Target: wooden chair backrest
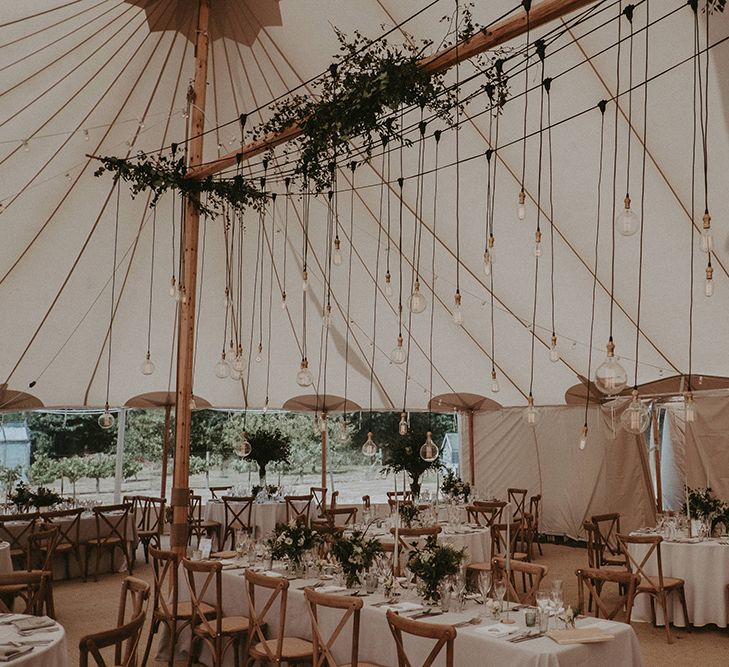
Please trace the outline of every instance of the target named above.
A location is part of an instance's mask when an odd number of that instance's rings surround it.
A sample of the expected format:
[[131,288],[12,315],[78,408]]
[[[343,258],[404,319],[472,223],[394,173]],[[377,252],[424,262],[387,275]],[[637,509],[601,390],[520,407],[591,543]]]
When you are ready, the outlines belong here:
[[127,540],[128,524],[132,504],[125,504],[98,506],[93,508],[96,526],[96,536],[102,546],[113,542],[115,537],[123,542]]
[[391,514],[397,511],[399,507],[409,506],[413,505],[413,501],[409,499],[404,499],[401,497],[396,498],[388,498],[387,502],[389,507],[390,514]]
[[[616,538],[620,548],[626,557],[626,567],[629,572],[633,572],[650,583],[656,591],[664,590],[664,580],[662,566],[661,548],[662,536],[658,535],[642,535],[638,536],[617,534]],[[628,549],[629,545],[646,545],[648,548],[640,560]],[[645,569],[652,560],[655,560],[655,574],[648,574]]]
[[27,569],[32,570],[36,569],[52,573],[55,553],[59,537],[59,529],[55,526],[51,526],[42,530],[36,531],[30,535],[28,540]]
[[[226,534],[230,530],[243,530],[250,532],[252,528],[252,524],[251,520],[253,503],[255,499],[251,496],[244,496],[240,497],[234,496],[223,496],[222,500],[224,504],[225,512],[225,530]],[[239,506],[237,509],[234,505]]]
[[[145,617],[147,609],[150,591],[150,587],[148,583],[140,579],[133,577],[125,577],[122,583],[120,601],[118,611],[117,624],[117,628],[121,628],[141,615]],[[122,643],[115,644],[115,665],[127,664],[126,655],[122,656]],[[136,652],[136,646],[132,646],[128,644],[127,651],[131,650],[134,655]],[[130,607],[129,620],[126,619],[128,602]],[[133,655],[130,664],[136,665],[136,660]]]
[[[516,602],[533,606],[536,602],[536,593],[539,589],[542,581],[548,572],[548,567],[539,564],[513,560],[510,561],[511,578],[506,576],[506,562],[504,558],[497,557],[492,559],[492,576],[494,580],[503,577],[506,585],[506,599]],[[518,589],[517,579],[522,580],[523,590]],[[518,578],[514,575],[519,573],[524,576]]]
[[147,496],[139,496],[139,505],[136,511],[137,530],[148,532],[152,532],[161,535],[163,530],[166,498]]
[[597,555],[596,528],[594,524],[590,521],[586,520],[583,523],[583,528],[586,534],[586,541],[588,561],[588,568],[595,568],[599,566]]
[[0,541],[8,541],[11,551],[17,551],[26,552],[30,535],[35,531],[40,515],[37,513],[24,513],[12,515],[0,515]]
[[338,508],[328,510],[326,514],[329,521],[332,526],[344,526],[354,524],[356,521],[356,516],[358,511],[358,507],[340,507]]
[[[115,664],[121,667],[133,667],[136,663],[136,654],[143,625],[146,617],[146,613],[142,613],[121,627],[84,636],[79,643],[79,667],[89,667],[89,655],[92,657],[97,667],[108,667],[101,653],[101,649],[115,646]],[[123,652],[124,656],[124,662],[116,662],[116,653],[122,654],[122,646],[126,641],[126,647]]]
[[339,491],[338,490],[331,493],[328,510],[332,511],[337,509],[337,504],[339,495]]
[[401,616],[391,611],[387,611],[388,624],[396,644],[398,659],[398,667],[413,667],[405,652],[402,636],[403,633],[417,637],[437,640],[422,666],[431,667],[445,645],[446,651],[445,667],[454,667],[454,642],[457,632],[454,626],[420,622]]
[[189,500],[188,513],[188,523],[192,525],[199,525],[202,521],[202,499],[200,495],[197,495],[191,492]]
[[230,490],[230,486],[213,486],[208,488],[211,495],[211,499],[219,499],[218,492],[225,492]]
[[489,528],[496,523],[501,523],[503,509],[506,503],[501,501],[480,503],[467,506],[466,509],[469,522],[475,522],[481,525]]
[[[611,570],[598,568],[582,568],[575,571],[578,579],[578,603],[581,613],[586,613],[587,607],[585,603],[585,588],[595,604],[594,611],[596,617],[602,617],[613,621],[620,611],[625,610],[626,618],[625,622],[630,623],[633,603],[637,587],[641,580],[639,575],[626,571]],[[618,583],[618,596],[612,586],[608,594],[608,587],[603,585],[608,582]]]
[[176,618],[178,611],[178,594],[179,588],[178,569],[180,558],[175,552],[163,550],[150,546],[149,553],[152,559],[153,571],[153,611],[168,618]]
[[47,586],[48,586],[49,573],[41,570],[34,570],[30,571],[16,571],[4,574],[0,574],[0,587],[17,586],[25,586],[27,590],[26,608],[23,613],[38,616],[43,615],[43,608],[45,603]]
[[[422,540],[430,536],[439,535],[442,531],[442,526],[429,526],[425,527],[405,528],[400,528],[398,532],[399,536],[399,541],[401,549],[406,550],[410,550]],[[394,538],[396,531],[394,527],[389,529]]]
[[[222,635],[222,563],[218,561],[194,561],[184,558],[181,563],[186,576],[192,609],[191,626],[201,628],[213,639]],[[215,611],[215,616],[211,618],[210,614],[204,613],[203,603],[213,607]],[[196,577],[196,573],[205,577]]]
[[[520,532],[521,522],[514,521],[509,525],[507,530],[507,524],[503,523],[496,523],[491,526],[491,552],[493,556],[506,555],[507,549],[512,557],[518,550],[518,543],[520,539]],[[510,543],[507,548],[507,532],[509,533],[509,541]]]
[[[352,632],[351,655],[348,664],[357,666],[358,660],[360,612],[363,605],[363,599],[349,596],[342,596],[320,593],[311,588],[306,588],[304,592],[311,621],[312,631],[312,638],[314,649],[312,667],[339,667],[331,652],[337,639],[351,618],[352,622]],[[338,623],[328,638],[324,637],[322,630],[318,623],[317,606],[325,607],[332,610],[339,610],[343,612],[340,617]]]
[[538,530],[541,511],[541,501],[542,497],[541,494],[536,494],[538,495],[531,496],[529,500],[529,513],[532,518],[532,526],[534,530]]
[[512,488],[508,488],[507,491],[508,503],[514,503],[513,521],[519,521],[526,513],[526,498],[528,493],[528,489]]
[[327,508],[327,487],[310,487],[310,492],[313,497],[316,513],[319,516],[323,515]]
[[371,507],[371,500],[369,495],[364,495],[362,496],[363,508],[366,509],[370,509]]
[[78,545],[80,542],[80,530],[81,516],[84,511],[81,507],[76,509],[51,511],[41,513],[41,520],[46,524],[50,524],[58,528],[59,534],[57,545],[65,544]]
[[[283,645],[283,640],[285,636],[286,608],[289,581],[284,577],[272,577],[246,570],[245,575],[247,584],[246,589],[249,622],[248,639],[248,647],[261,642],[267,660],[275,664],[280,664]],[[270,629],[276,626],[277,636],[276,649],[272,652],[262,628],[267,624],[266,619],[272,610],[277,599],[279,598],[278,623],[268,624]],[[270,592],[265,604],[256,606],[256,588],[263,588]]]
[[617,556],[622,555],[619,544],[617,540],[617,536],[620,532],[620,513],[609,513],[600,515],[594,515],[589,519],[595,525],[596,546],[597,544],[598,567],[602,565],[606,550],[610,556]]
[[286,508],[286,520],[288,524],[293,520],[302,525],[309,525],[309,521],[313,497],[312,493],[307,495],[288,495],[284,497]]

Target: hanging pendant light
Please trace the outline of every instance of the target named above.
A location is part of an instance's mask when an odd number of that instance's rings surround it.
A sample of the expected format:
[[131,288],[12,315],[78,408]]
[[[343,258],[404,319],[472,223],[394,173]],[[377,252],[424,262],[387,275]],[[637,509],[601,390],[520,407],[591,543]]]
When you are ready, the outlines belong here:
[[393,290],[391,282],[391,274],[389,270],[385,273],[385,293],[387,297],[393,297]]
[[369,457],[374,457],[377,452],[377,446],[373,439],[373,434],[370,430],[367,435],[367,440],[363,445],[361,450],[363,455]]
[[175,297],[177,293],[176,280],[174,274],[171,278],[170,283],[169,293],[170,297]]
[[286,293],[284,290],[281,294],[281,301],[280,305],[282,310],[286,310],[287,308]]
[[713,296],[714,290],[713,272],[713,268],[709,262],[709,265],[706,267],[705,274],[706,275],[704,287],[704,293],[707,298]]
[[541,230],[537,229],[535,233],[535,238],[534,257],[541,257],[542,253],[542,249],[541,245],[542,235]]
[[414,290],[410,297],[409,306],[411,313],[418,314],[424,312],[427,306],[426,298],[421,293],[419,280],[416,280],[414,286]]
[[498,393],[500,389],[499,383],[497,377],[496,371],[492,369],[491,378],[491,391],[494,393]]
[[703,223],[701,237],[701,250],[704,252],[713,252],[713,238],[711,230],[711,217],[708,211],[705,211],[703,218]]
[[454,299],[454,306],[452,316],[453,322],[459,326],[463,326],[464,320],[461,304],[461,295],[459,291],[456,291]]
[[215,367],[215,373],[216,377],[220,379],[224,379],[229,376],[231,371],[230,366],[226,360],[226,355],[224,349],[221,353],[220,359],[217,363]]
[[308,271],[304,269],[302,279],[302,290],[303,292],[307,292],[309,284],[308,279]]
[[313,385],[313,377],[308,367],[308,361],[304,356],[301,361],[300,368],[296,376],[296,381],[299,386],[303,387],[307,387]]
[[616,222],[617,229],[620,234],[626,237],[630,237],[637,233],[640,227],[640,222],[639,217],[631,207],[631,199],[629,195],[626,195],[624,202],[624,208],[618,216]]
[[587,444],[588,428],[586,424],[585,424],[582,429],[580,438],[579,443],[579,449],[584,450]]
[[518,221],[524,221],[526,217],[526,207],[525,203],[526,199],[525,192],[522,188],[519,193],[518,198],[517,215]]
[[650,422],[650,413],[639,397],[637,389],[633,389],[632,398],[629,405],[620,416],[620,420],[623,427],[629,433],[638,435],[646,431]]
[[529,426],[534,427],[539,423],[541,416],[539,411],[534,405],[534,400],[532,395],[530,394],[528,398],[528,406],[524,409],[523,414],[523,419]]
[[339,266],[342,264],[341,242],[338,236],[334,239],[334,250],[332,260],[334,265]]
[[346,417],[343,417],[340,422],[339,427],[339,438],[340,442],[345,443],[349,442],[350,436]]
[[554,333],[551,338],[549,356],[551,362],[558,362],[561,356],[559,351],[557,347],[557,338]]
[[491,275],[492,267],[492,258],[488,248],[488,246],[484,252],[483,258],[483,262],[484,274],[487,276]]
[[147,352],[145,360],[141,366],[141,370],[142,374],[148,376],[154,373],[155,369],[155,366],[150,357],[150,352]]
[[421,459],[427,462],[434,462],[438,457],[439,453],[439,449],[432,439],[432,432],[428,431],[426,435],[426,440],[420,449],[420,455]]
[[115,418],[113,414],[109,411],[109,404],[105,404],[104,412],[99,416],[97,421],[99,426],[104,430],[108,430],[112,428],[115,422]]
[[399,424],[398,431],[401,436],[407,436],[408,432],[407,414],[403,411],[401,414],[401,418]]
[[256,363],[261,363],[262,361],[262,356],[263,348],[262,343],[259,343],[255,360]]
[[333,321],[333,317],[331,308],[331,304],[327,304],[324,309],[322,320],[322,325],[324,328],[328,328],[332,325]]
[[627,373],[614,356],[615,345],[611,338],[607,345],[607,355],[605,361],[596,369],[595,380],[595,385],[600,392],[607,395],[612,395],[620,393],[627,385]]
[[236,454],[241,458],[245,458],[249,456],[252,450],[252,447],[247,437],[245,430],[241,435],[241,437],[236,448]]
[[403,339],[402,335],[398,335],[397,344],[390,354],[390,358],[392,362],[398,365],[403,364],[406,360],[407,356],[405,351],[403,347]]
[[684,399],[684,415],[686,423],[691,423],[695,422],[696,418],[696,407],[693,395],[694,394],[690,391],[686,393]]

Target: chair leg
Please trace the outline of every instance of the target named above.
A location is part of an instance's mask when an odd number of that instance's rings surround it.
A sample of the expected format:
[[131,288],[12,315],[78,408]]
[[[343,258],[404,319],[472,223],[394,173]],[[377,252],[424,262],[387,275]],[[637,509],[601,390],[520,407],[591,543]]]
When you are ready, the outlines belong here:
[[84,582],[86,582],[88,578],[88,572],[90,553],[91,548],[88,544],[86,546],[83,570],[84,576],[83,574]]
[[53,588],[53,579],[49,578],[47,582],[46,595],[46,607],[47,613],[50,618],[54,619],[56,618],[55,611],[54,599]]
[[[146,667],[154,635],[155,635],[159,627],[159,620],[153,619],[151,623],[148,637],[145,649],[141,663],[141,667]],[[174,651],[174,638],[171,637],[170,648],[172,654]],[[171,654],[169,665],[172,666],[174,658]]]
[[670,623],[668,614],[667,603],[667,596],[665,591],[662,591],[660,595],[660,601],[664,616],[664,621],[668,643],[672,645],[673,641],[672,634],[670,628]]
[[123,548],[124,554],[126,558],[127,564],[128,574],[131,576],[133,573],[133,568],[135,563],[136,553],[133,541],[129,541],[124,543]]
[[681,587],[678,591],[682,608],[685,623],[687,631],[691,633],[691,625],[689,620],[688,613],[685,591],[684,587]]

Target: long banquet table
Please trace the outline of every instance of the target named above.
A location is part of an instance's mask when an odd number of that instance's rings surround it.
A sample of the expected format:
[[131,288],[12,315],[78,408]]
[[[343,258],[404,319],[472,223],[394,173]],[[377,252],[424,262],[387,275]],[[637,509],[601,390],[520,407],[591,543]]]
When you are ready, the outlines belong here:
[[[599,644],[563,646],[545,637],[514,644],[503,638],[494,638],[484,634],[485,627],[494,621],[458,628],[455,644],[455,667],[582,667],[588,664],[592,667],[640,667],[643,663],[637,638],[631,627],[625,624],[590,618],[577,621],[579,627],[591,626],[600,628],[615,636],[612,640]],[[365,596],[360,625],[359,659],[385,665],[397,665],[395,645],[387,624],[385,608],[373,606],[385,600],[381,594]],[[287,606],[286,635],[311,639],[310,621],[303,590],[305,585],[314,585],[314,579],[297,579],[290,582]],[[232,569],[223,571],[223,608],[226,615],[247,615],[244,569]],[[470,601],[464,612],[434,616],[433,623],[455,624],[478,616],[483,607]],[[406,639],[406,648],[413,664],[422,664],[433,644],[429,641]],[[333,653],[336,660],[341,664],[350,660],[351,627],[348,627],[336,642]],[[331,633],[340,618],[327,609],[319,609],[319,621],[325,633]],[[183,633],[178,646],[178,659],[186,659],[190,633]],[[169,649],[163,625],[158,660],[166,660]],[[180,600],[190,598],[186,586],[181,578]],[[524,629],[523,612],[513,612],[519,628]],[[226,655],[225,666],[232,667],[234,654],[231,649]],[[199,660],[204,664],[210,664],[210,657],[204,653]],[[444,666],[444,651],[435,665]]]
[[[690,623],[698,627],[713,623],[724,629],[729,623],[729,608],[727,604],[727,587],[729,583],[729,537],[720,539],[707,539],[700,542],[692,541],[662,541],[661,546],[663,576],[685,579],[685,591]],[[649,596],[640,594],[636,599],[632,615],[634,621],[652,621]],[[685,625],[678,594],[670,594],[669,599],[669,615],[674,624],[681,627]],[[648,549],[648,545],[630,545],[630,553],[640,562]],[[657,574],[654,555],[644,569],[648,575]],[[663,624],[664,620],[660,605],[656,605],[657,624]]]

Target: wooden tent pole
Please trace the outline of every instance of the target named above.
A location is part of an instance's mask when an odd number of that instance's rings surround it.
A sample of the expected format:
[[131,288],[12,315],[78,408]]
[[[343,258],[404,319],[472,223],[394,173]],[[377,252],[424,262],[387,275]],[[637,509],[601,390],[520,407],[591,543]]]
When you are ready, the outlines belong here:
[[[526,32],[527,28],[526,12],[521,12],[517,15],[504,19],[460,42],[457,47],[451,46],[419,61],[421,67],[431,73],[440,73],[452,67],[457,63],[466,60],[518,37]],[[188,169],[187,177],[201,179],[222,171],[231,166],[235,165],[238,159],[246,160],[302,135],[303,131],[299,125],[295,123],[279,132],[267,135],[242,147],[237,151],[230,153],[197,168]],[[529,14],[529,29],[533,30],[594,2],[596,0],[545,0],[533,5]]]
[[474,427],[474,411],[470,409],[467,413],[468,423],[468,435],[469,457],[469,464],[470,484],[475,487],[475,458]]
[[653,429],[654,460],[656,487],[656,507],[658,512],[663,512],[662,493],[661,460],[660,451],[660,445],[661,435],[659,431],[659,420],[657,411],[655,407],[652,411]]
[[162,469],[160,495],[161,498],[166,498],[168,461],[169,451],[169,439],[170,429],[171,413],[172,405],[165,405],[165,414],[163,438],[162,465]]
[[[185,554],[188,539],[187,532],[187,519],[189,500],[189,466],[191,403],[193,395],[192,380],[192,368],[194,345],[199,229],[199,211],[194,200],[191,196],[185,203],[184,230],[184,246],[181,250],[183,258],[182,283],[182,297],[179,304],[177,354],[177,378],[175,412],[175,450],[172,494],[173,520],[170,537],[170,548],[181,556]],[[193,88],[190,94],[191,118],[191,140],[189,145],[188,166],[193,167],[202,164],[204,120],[208,62],[208,32],[210,0],[199,0],[198,22],[195,52],[195,74]]]

